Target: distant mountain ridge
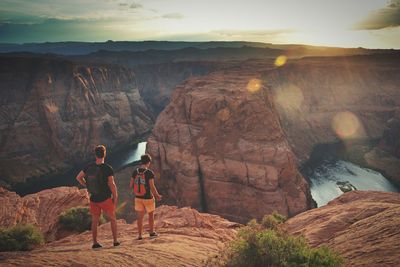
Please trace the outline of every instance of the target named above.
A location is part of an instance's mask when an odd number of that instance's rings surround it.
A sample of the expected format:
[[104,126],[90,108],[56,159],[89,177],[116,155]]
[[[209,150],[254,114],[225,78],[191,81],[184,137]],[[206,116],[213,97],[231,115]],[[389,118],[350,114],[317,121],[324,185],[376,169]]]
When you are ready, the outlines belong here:
[[221,41],[199,42],[169,41],[108,41],[106,42],[60,42],[30,43],[19,44],[11,43],[0,43],[0,53],[19,52],[46,53],[51,53],[65,55],[84,55],[102,50],[115,51],[129,51],[134,52],[150,50],[177,50],[187,48],[207,49],[212,48],[240,48],[244,46],[259,48],[265,48],[287,50],[301,50],[306,51],[311,49],[316,51],[339,50],[351,51],[351,54],[363,52],[364,53],[375,53],[379,51],[390,51],[392,50],[356,48],[340,48],[316,46],[297,44],[276,44],[256,42],[236,41]]

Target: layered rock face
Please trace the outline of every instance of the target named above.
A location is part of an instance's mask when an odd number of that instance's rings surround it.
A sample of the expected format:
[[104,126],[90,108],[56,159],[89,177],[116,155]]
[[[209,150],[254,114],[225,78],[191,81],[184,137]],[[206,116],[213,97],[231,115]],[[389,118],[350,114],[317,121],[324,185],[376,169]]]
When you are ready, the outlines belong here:
[[328,203],[328,205],[302,213],[290,219],[284,224],[284,228],[291,234],[304,235],[313,247],[319,246],[324,244],[335,250],[341,254],[345,261],[345,266],[400,266],[400,261],[398,251],[400,244],[400,194],[396,193],[388,193],[368,191],[352,191],[343,195]]
[[238,224],[230,222],[219,217],[207,214],[202,214],[195,210],[187,208],[177,209],[176,207],[162,206],[155,211],[155,226],[160,236],[151,241],[146,234],[143,240],[138,241],[136,224],[127,224],[122,221],[118,221],[119,239],[122,245],[118,247],[112,247],[112,238],[109,223],[100,226],[98,232],[98,238],[104,247],[101,251],[91,250],[91,235],[90,231],[77,235],[70,236],[61,240],[47,244],[43,247],[31,252],[21,254],[11,253],[0,253],[2,266],[44,266],[49,265],[88,266],[203,266],[206,259],[216,253],[228,241],[232,240],[236,235]]
[[176,62],[172,63],[166,63],[154,65],[143,65],[132,68],[136,74],[136,78],[140,93],[144,100],[154,112],[155,114],[159,114],[169,103],[172,92],[175,87],[190,77],[201,76],[208,74],[228,64],[229,63],[215,62]]
[[378,145],[364,155],[364,157],[369,166],[379,170],[383,171],[385,175],[391,179],[395,184],[400,187],[400,109],[397,109],[393,117],[388,120],[385,126],[384,130],[383,135]]
[[269,68],[268,64],[251,63],[215,72],[201,78],[192,78],[174,90],[170,103],[158,118],[146,148],[153,158],[157,185],[166,196],[167,201],[182,206],[189,206],[211,213],[218,214],[235,221],[245,222],[252,218],[259,218],[275,210],[286,215],[293,215],[310,208],[310,197],[307,183],[297,170],[295,158],[286,140],[280,125],[278,115],[268,92],[260,82],[260,72]]
[[81,163],[91,157],[94,146],[98,144],[104,144],[110,148],[129,143],[135,138],[139,137],[149,130],[153,124],[154,118],[142,99],[138,90],[134,73],[122,67],[99,65],[88,66],[54,58],[19,56],[1,56],[0,61],[0,127],[0,178],[3,182],[10,183],[24,180],[29,177],[38,176],[65,169],[76,163]]
[[291,146],[299,159],[303,161],[307,160],[315,144],[335,142],[339,140],[360,139],[365,138],[369,140],[380,138],[384,130],[386,121],[392,117],[395,110],[400,104],[399,86],[400,82],[400,53],[394,53],[390,55],[380,55],[345,57],[309,58],[290,61],[282,67],[265,74],[264,81],[274,92],[274,97],[283,127]]
[[44,190],[38,193],[25,196],[21,198],[16,193],[8,191],[0,187],[0,227],[12,227],[18,224],[32,224],[37,225],[48,241],[54,240],[58,228],[57,224],[59,215],[64,211],[77,206],[88,206],[88,199],[86,190],[80,190],[75,187],[61,187],[52,189]]

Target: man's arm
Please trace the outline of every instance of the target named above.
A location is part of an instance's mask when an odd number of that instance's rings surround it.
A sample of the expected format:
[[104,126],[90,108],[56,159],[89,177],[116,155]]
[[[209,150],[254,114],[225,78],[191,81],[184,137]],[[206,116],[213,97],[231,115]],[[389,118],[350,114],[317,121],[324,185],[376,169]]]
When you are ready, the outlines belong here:
[[109,176],[108,179],[108,185],[112,193],[114,205],[116,206],[118,202],[118,194],[116,184],[115,186],[114,176]]
[[158,192],[155,186],[154,179],[150,179],[149,182],[150,188],[152,193],[158,201],[160,201],[162,197]]
[[80,171],[76,177],[76,180],[84,187],[86,187],[86,182],[84,178],[85,177],[85,173],[82,171]]

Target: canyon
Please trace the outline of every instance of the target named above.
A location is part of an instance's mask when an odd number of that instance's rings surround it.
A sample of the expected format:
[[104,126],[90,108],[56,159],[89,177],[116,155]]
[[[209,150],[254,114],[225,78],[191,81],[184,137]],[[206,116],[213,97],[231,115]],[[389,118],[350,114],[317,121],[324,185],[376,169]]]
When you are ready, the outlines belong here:
[[[179,62],[174,62],[167,52],[148,51],[144,55],[137,52],[99,51],[80,57],[76,56],[38,55],[26,53],[0,54],[0,186],[10,188],[19,183],[40,182],[39,177],[59,174],[91,161],[93,145],[106,144],[111,154],[147,138],[147,152],[152,156],[157,186],[163,195],[163,205],[157,209],[157,227],[162,235],[157,240],[133,241],[136,225],[120,220],[123,247],[114,249],[106,248],[98,261],[108,265],[113,258],[123,267],[138,259],[130,247],[137,246],[150,255],[156,251],[161,253],[144,264],[171,264],[179,257],[183,264],[197,266],[235,237],[240,224],[276,211],[290,218],[283,227],[291,234],[304,235],[312,246],[326,245],[340,252],[346,259],[346,266],[378,265],[395,266],[399,264],[394,248],[398,245],[399,193],[366,192],[358,191],[346,193],[317,210],[310,193],[310,180],[301,170],[302,165],[312,160],[318,146],[338,144],[345,159],[379,171],[396,184],[400,184],[399,170],[400,96],[398,90],[400,83],[400,55],[397,50],[368,55],[364,50],[330,50],[332,57],[299,57],[299,51],[321,56],[325,50],[308,51],[306,47],[294,47],[296,54],[287,47],[268,47],[262,59],[246,58],[258,49],[244,47],[248,54],[231,57],[234,49],[217,59],[200,50],[186,47],[170,53],[180,53]],[[58,239],[56,221],[61,212],[73,206],[87,205],[86,192],[74,188],[57,188],[22,197],[5,189],[0,189],[2,227],[10,227],[18,223],[32,223],[38,225],[48,241]],[[93,265],[94,251],[89,249],[90,233],[86,232],[51,242],[31,253],[0,253],[0,262],[10,266],[30,262],[45,266],[49,262],[68,262],[72,265]],[[115,172],[128,212],[132,209],[127,185],[132,166]],[[111,244],[108,224],[100,226],[100,237]],[[276,65],[275,56],[285,55],[285,62]],[[135,216],[127,214],[126,220],[133,221]],[[345,51],[359,55],[342,56]],[[216,47],[207,47],[213,51],[222,51]]]
[[[347,154],[355,154],[369,167],[374,167],[366,162],[369,150],[360,152],[351,145],[353,140],[376,140],[383,135],[386,123],[398,109],[400,98],[398,91],[400,63],[398,52],[390,56],[385,55],[291,59],[284,66],[275,67],[273,61],[255,60],[241,62],[198,78],[189,79],[174,90],[170,103],[159,116],[149,139],[147,149],[154,159],[154,167],[162,190],[169,198],[170,204],[195,207],[200,210],[221,215],[232,220],[244,222],[254,217],[258,218],[275,210],[283,214],[291,216],[310,208],[312,204],[307,183],[298,170],[298,166],[308,160],[317,145],[338,142],[343,143]],[[390,166],[383,164],[376,169],[385,171]]]
[[168,102],[173,88],[188,77],[206,74],[221,66],[215,63],[188,62],[173,64],[148,65],[134,68],[106,63],[86,63],[82,61],[77,62],[55,55],[24,54],[5,54],[0,57],[1,66],[0,73],[1,100],[0,111],[0,185],[13,188],[17,185],[28,182],[32,183],[42,177],[56,176],[80,166],[93,158],[92,149],[97,144],[104,144],[113,152],[145,138],[151,130],[156,117]]
[[[400,81],[397,76],[399,53],[338,57],[287,58],[286,64],[276,67],[274,59],[215,62],[175,62],[130,66],[128,61],[121,66],[112,64],[107,57],[100,59],[93,58],[90,64],[58,56],[18,55],[3,55],[2,84],[2,91],[0,147],[1,184],[8,186],[67,170],[91,160],[92,147],[99,142],[115,151],[147,136],[154,127],[148,141],[148,151],[155,159],[154,165],[161,191],[166,195],[165,203],[192,207],[242,222],[276,210],[290,217],[314,206],[309,192],[308,183],[299,170],[299,166],[309,160],[314,148],[320,144],[339,142],[352,154],[350,143],[353,139],[378,140],[383,136],[386,122],[395,116],[400,99],[396,89]],[[392,172],[387,161],[372,161],[375,151],[372,147],[357,154],[366,166],[377,169],[395,181],[396,164],[391,164]],[[335,121],[346,121],[344,129],[334,125]],[[258,199],[263,204],[261,210],[253,199]],[[394,156],[391,162],[397,162]]]
[[1,181],[6,184],[25,181],[27,177],[35,177],[69,168],[92,157],[92,150],[94,146],[100,143],[110,147],[115,147],[127,144],[149,131],[154,120],[154,116],[143,101],[138,90],[133,72],[122,67],[97,65],[91,66],[79,65],[57,58],[2,56],[0,60],[1,111],[0,122],[0,157]]

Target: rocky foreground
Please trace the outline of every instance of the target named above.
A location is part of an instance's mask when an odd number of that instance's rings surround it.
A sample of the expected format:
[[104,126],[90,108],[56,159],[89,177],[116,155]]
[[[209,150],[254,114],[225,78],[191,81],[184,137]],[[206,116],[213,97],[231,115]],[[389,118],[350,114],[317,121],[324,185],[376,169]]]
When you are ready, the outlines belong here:
[[12,227],[18,224],[33,224],[37,226],[44,235],[47,241],[51,241],[57,239],[58,227],[58,218],[61,213],[70,208],[80,206],[88,206],[88,199],[86,190],[80,190],[75,187],[62,187],[46,190],[33,194],[22,197],[13,192],[8,191],[0,187],[0,227]]
[[324,244],[340,253],[345,260],[345,266],[400,266],[399,250],[400,246],[400,194],[368,191],[352,191],[341,196],[328,203],[328,205],[302,213],[288,220],[284,226],[289,233],[297,235],[304,235],[313,247],[319,246]]
[[[59,240],[49,243],[30,252],[6,252],[0,253],[0,266],[202,266],[207,258],[217,253],[229,241],[236,237],[237,231],[241,225],[224,219],[218,216],[199,212],[190,208],[179,208],[172,206],[159,206],[156,211],[156,228],[160,235],[157,239],[149,239],[146,234],[144,240],[136,240],[137,234],[136,223],[128,224],[123,220],[119,220],[119,239],[123,242],[120,247],[113,247],[109,223],[99,226],[99,241],[105,246],[100,250],[91,250],[91,232],[87,231],[81,234],[75,234]],[[368,191],[354,191],[345,194],[334,200],[325,206],[304,212],[288,220],[282,227],[292,235],[304,235],[312,247],[326,245],[340,253],[345,261],[343,266],[399,266],[398,248],[400,247],[400,194]],[[57,206],[63,204],[55,197],[60,193],[57,188],[39,193],[48,195],[56,199],[52,203],[41,201],[49,207],[47,214],[41,213],[37,220],[43,220],[56,214]],[[12,193],[8,193],[9,201],[3,196],[2,203],[11,203],[14,199]],[[19,213],[11,213],[9,210],[8,221],[12,221],[13,214],[20,218]],[[40,205],[32,205],[31,209],[36,210]],[[6,214],[3,209],[1,216],[2,220]],[[145,217],[145,230],[147,226],[147,217]],[[36,197],[31,197],[40,200],[40,196]],[[73,193],[79,195],[81,191]]]
[[[110,227],[108,223],[99,227],[99,241],[105,246],[99,250],[91,250],[91,233],[88,231],[78,235],[73,235],[58,241],[50,243],[31,252],[0,253],[0,266],[201,266],[206,259],[223,247],[224,243],[234,238],[239,224],[228,221],[217,216],[200,213],[193,209],[187,208],[179,208],[168,206],[160,206],[156,212],[156,228],[160,235],[157,239],[149,239],[146,235],[144,240],[136,240],[137,234],[136,224],[127,224],[123,221],[118,222],[121,246],[113,248]],[[147,215],[144,220],[147,221]]]

